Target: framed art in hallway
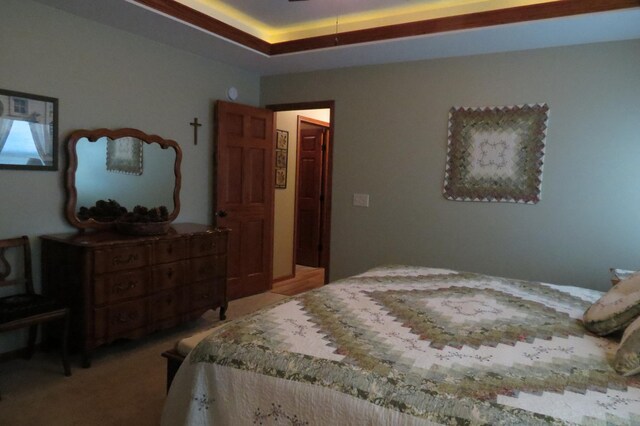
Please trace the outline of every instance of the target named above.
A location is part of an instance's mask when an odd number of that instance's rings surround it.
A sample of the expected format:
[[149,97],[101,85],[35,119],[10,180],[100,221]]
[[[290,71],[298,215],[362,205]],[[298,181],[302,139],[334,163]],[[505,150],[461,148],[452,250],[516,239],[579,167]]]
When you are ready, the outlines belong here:
[[288,139],[289,135],[288,131],[278,129],[276,132],[276,144],[275,167],[275,189],[286,189],[287,179],[287,170],[288,148]]
[[278,149],[282,149],[287,150],[288,148],[288,138],[289,136],[288,131],[282,130],[276,130],[277,139],[276,148]]

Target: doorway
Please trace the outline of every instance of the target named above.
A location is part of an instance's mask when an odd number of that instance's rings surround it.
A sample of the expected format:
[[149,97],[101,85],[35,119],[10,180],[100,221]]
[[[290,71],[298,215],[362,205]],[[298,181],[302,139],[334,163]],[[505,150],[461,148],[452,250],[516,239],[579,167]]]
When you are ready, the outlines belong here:
[[292,282],[311,273],[311,269],[321,269],[322,273],[320,283],[329,282],[330,253],[332,157],[333,149],[334,101],[321,101],[295,104],[271,105],[266,107],[276,112],[276,128],[281,132],[287,132],[289,140],[288,171],[286,188],[275,188],[274,252],[273,281],[280,284]]

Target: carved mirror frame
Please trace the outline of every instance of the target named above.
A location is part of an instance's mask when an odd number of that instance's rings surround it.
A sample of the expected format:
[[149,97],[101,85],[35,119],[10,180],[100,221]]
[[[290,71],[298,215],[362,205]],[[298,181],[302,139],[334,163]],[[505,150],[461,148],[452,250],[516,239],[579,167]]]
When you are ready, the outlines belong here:
[[66,182],[67,200],[65,208],[65,215],[71,225],[81,230],[90,229],[109,229],[115,226],[115,222],[101,222],[94,219],[80,220],[77,215],[77,203],[78,195],[76,185],[76,173],[78,166],[77,143],[85,137],[89,142],[95,142],[101,138],[106,137],[112,140],[127,137],[137,138],[147,144],[157,143],[163,149],[172,149],[176,152],[173,172],[175,177],[175,183],[173,193],[174,210],[169,214],[168,221],[172,222],[178,216],[180,209],[179,193],[181,186],[181,173],[180,169],[182,158],[182,150],[176,141],[163,138],[157,135],[149,135],[137,129],[125,128],[113,130],[104,128],[92,130],[83,129],[75,131],[70,135],[67,142],[68,166],[66,172]]

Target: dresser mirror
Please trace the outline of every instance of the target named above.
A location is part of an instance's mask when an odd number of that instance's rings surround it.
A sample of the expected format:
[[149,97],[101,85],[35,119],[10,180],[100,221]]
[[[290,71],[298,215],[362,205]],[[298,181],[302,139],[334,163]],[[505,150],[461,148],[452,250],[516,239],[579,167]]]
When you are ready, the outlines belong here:
[[[149,135],[137,129],[126,128],[115,130],[104,129],[75,131],[70,135],[67,146],[69,162],[66,177],[67,200],[66,209],[66,217],[73,226],[80,228],[107,229],[113,227],[120,211],[132,212],[135,206],[150,208],[165,206],[168,211],[167,221],[174,221],[180,210],[179,194],[181,183],[180,167],[182,155],[180,147],[175,141],[162,138],[156,135]],[[87,213],[92,207],[91,214]],[[93,213],[100,211],[99,215]]]

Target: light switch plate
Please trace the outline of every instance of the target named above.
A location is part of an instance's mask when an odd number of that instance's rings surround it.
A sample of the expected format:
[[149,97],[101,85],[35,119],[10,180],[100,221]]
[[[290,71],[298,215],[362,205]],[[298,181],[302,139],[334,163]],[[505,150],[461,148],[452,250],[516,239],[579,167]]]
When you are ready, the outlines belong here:
[[362,194],[354,193],[353,198],[353,204],[354,206],[365,207],[369,207],[369,194]]

